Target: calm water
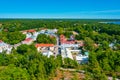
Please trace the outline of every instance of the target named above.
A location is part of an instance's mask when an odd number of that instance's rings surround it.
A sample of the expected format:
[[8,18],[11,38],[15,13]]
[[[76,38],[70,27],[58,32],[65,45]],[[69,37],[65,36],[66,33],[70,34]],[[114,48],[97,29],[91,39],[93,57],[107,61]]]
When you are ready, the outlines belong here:
[[115,21],[111,22],[100,22],[98,23],[102,23],[109,24],[107,23],[112,24],[119,24],[120,26],[120,21]]
[[108,22],[106,23],[118,24],[120,25],[120,21],[118,22]]

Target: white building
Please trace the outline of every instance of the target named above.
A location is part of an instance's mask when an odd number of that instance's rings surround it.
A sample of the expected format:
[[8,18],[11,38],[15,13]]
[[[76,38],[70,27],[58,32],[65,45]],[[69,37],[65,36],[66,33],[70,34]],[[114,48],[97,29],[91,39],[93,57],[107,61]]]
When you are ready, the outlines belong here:
[[26,35],[26,39],[31,37],[33,35],[31,33],[27,33]]
[[3,53],[1,52],[6,51],[7,55],[8,54],[11,52],[12,48],[12,46],[8,44],[7,44],[0,40],[0,53]]
[[56,29],[48,29],[44,32],[49,34],[53,34],[57,33],[58,30]]
[[[62,44],[61,47],[61,54],[62,58],[69,58],[73,60],[74,58],[79,64],[83,63],[87,63],[88,61],[88,54],[90,53],[86,52],[85,51],[85,55],[83,55],[81,54],[81,50],[78,50],[79,46],[79,44]],[[76,55],[73,54],[76,53]]]
[[53,52],[49,51],[44,52],[42,53],[43,55],[48,57],[49,59],[49,57],[54,55]]
[[88,56],[80,54],[76,56],[76,60],[79,64],[83,63],[87,63],[88,61]]
[[34,40],[32,38],[29,38],[25,39],[23,42],[22,40],[22,44],[27,44],[28,45],[32,44]]

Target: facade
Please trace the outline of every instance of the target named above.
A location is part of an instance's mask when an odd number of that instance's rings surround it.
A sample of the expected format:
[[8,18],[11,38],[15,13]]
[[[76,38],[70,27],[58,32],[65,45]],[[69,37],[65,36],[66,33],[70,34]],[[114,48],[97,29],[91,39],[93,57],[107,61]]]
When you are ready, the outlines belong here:
[[55,55],[54,51],[55,53],[55,48],[54,44],[36,44],[35,46],[37,49],[37,51],[42,53],[43,55],[48,57],[48,59],[51,55]]
[[54,44],[36,44],[35,47],[37,48],[38,52],[41,52],[49,50],[50,51],[54,51],[55,47],[54,48]]

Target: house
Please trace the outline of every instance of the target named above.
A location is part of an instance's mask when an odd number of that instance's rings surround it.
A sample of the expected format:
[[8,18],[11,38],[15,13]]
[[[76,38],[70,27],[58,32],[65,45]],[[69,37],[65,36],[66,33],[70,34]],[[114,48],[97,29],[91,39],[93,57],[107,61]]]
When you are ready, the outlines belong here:
[[37,37],[38,36],[33,36],[29,37],[32,38],[35,42],[37,38]]
[[0,40],[0,53],[3,53],[1,52],[6,51],[7,55],[8,54],[11,52],[12,48],[12,46],[3,42],[4,41]]
[[78,54],[76,57],[76,61],[80,64],[87,63],[89,58],[89,52],[85,51],[87,52],[84,52],[84,54]]
[[37,37],[39,34],[40,33],[37,32],[33,33],[33,36]]
[[43,55],[48,57],[48,58],[53,55],[54,55],[53,52],[50,51],[46,51],[42,53]]
[[1,39],[0,41],[0,53],[2,53],[7,47],[7,46]]
[[8,45],[8,47],[6,51],[7,54],[10,54],[12,50],[13,47],[10,45]]
[[[74,38],[72,35],[70,40],[67,40],[67,38],[64,35],[60,35],[60,42],[61,44],[75,44],[76,41],[75,40],[73,40]],[[72,40],[71,39],[72,39]]]
[[80,64],[87,63],[88,61],[88,56],[87,56],[80,54],[76,56],[76,61]]
[[53,34],[57,33],[58,30],[56,29],[48,29],[44,32],[49,34]]
[[14,44],[13,47],[16,49],[18,49],[16,48],[22,44],[20,43],[16,43],[18,44]]
[[61,50],[61,54],[63,58],[67,58],[74,59],[74,54],[73,56],[74,53],[78,54],[81,53],[81,50],[68,48],[67,47],[62,49]]
[[36,44],[35,47],[37,48],[38,52],[47,51],[45,50],[54,51],[55,47],[54,44]]
[[82,40],[76,40],[77,44],[79,44],[80,47],[83,47],[84,45],[84,41]]
[[31,33],[35,33],[37,31],[33,29],[31,29],[29,30],[20,31],[24,34]]
[[33,29],[30,30],[27,30],[28,33],[35,33],[37,31]]
[[31,37],[33,35],[31,33],[27,33],[26,35],[26,39]]
[[23,42],[22,40],[22,44],[26,44],[29,45],[33,43],[31,42],[35,41],[31,38],[26,38]]
[[45,30],[42,30],[37,33],[41,34],[45,34]]
[[64,54],[62,54],[62,57],[64,55],[64,58],[68,58],[73,59],[72,53],[71,53],[70,49],[66,48],[65,47]]

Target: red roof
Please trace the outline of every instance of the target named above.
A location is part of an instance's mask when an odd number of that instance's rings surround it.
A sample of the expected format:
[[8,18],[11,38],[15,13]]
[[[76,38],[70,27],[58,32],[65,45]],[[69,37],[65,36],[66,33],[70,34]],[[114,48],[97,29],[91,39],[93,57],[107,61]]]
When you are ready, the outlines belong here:
[[0,43],[4,41],[0,40]]
[[39,47],[53,47],[55,45],[53,44],[37,44],[34,46]]
[[64,35],[60,35],[60,40],[61,44],[75,44],[75,41],[68,41]]
[[60,43],[62,44],[75,44],[75,41],[64,41],[62,42]]
[[32,39],[32,38],[28,38],[23,41],[28,42],[34,39]]
[[31,30],[27,30],[27,32],[36,32],[36,30],[32,29]]

